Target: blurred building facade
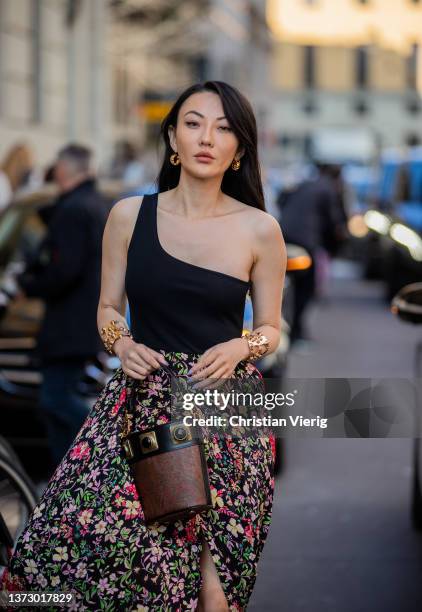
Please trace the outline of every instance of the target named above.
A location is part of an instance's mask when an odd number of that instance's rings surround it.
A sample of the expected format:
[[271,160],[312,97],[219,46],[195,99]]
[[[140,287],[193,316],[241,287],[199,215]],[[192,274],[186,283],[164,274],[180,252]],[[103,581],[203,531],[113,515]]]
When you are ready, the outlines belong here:
[[265,16],[265,4],[259,0],[153,0],[0,0],[0,158],[10,145],[23,140],[33,146],[39,164],[49,163],[59,147],[69,140],[77,140],[93,147],[101,162],[111,157],[114,143],[125,139],[142,147],[153,143],[161,121],[178,92],[195,81],[209,79],[223,79],[237,86],[249,96],[257,113],[260,126],[265,134],[265,122],[270,120],[271,84],[267,68],[271,49],[269,28]]
[[285,148],[297,153],[307,149],[310,137],[316,128],[349,129],[349,133],[365,130],[381,146],[422,143],[422,0],[270,0],[267,4],[267,19],[275,39],[271,73],[276,94],[274,99],[272,118],[279,140]]
[[92,0],[88,2],[68,2],[64,0],[0,0],[0,138],[2,153],[15,142],[25,140],[34,148],[38,161],[48,163],[62,144],[69,140],[79,140],[100,150],[107,135],[105,128],[110,128],[109,85],[107,59],[104,53],[107,24],[106,6],[102,0]]
[[114,26],[113,48],[121,51],[115,54],[115,63],[119,61],[121,72],[131,71],[131,80],[143,94],[138,107],[140,115],[146,122],[145,140],[154,142],[162,119],[179,92],[194,82],[209,80],[224,80],[237,87],[251,100],[257,117],[261,143],[264,147],[270,128],[270,112],[272,83],[268,68],[272,50],[272,38],[265,15],[266,4],[260,0],[187,0],[180,2],[169,0],[157,0],[154,4],[143,0],[115,2],[115,12],[124,24],[124,29]]
[[226,81],[236,86],[246,95],[253,105],[258,124],[261,159],[265,162],[268,151],[267,146],[272,134],[271,107],[273,96],[273,84],[269,70],[272,54],[272,38],[265,14],[266,4],[260,0],[211,0],[209,4],[209,15],[203,21],[203,27],[206,38],[206,60],[203,75],[208,78]]

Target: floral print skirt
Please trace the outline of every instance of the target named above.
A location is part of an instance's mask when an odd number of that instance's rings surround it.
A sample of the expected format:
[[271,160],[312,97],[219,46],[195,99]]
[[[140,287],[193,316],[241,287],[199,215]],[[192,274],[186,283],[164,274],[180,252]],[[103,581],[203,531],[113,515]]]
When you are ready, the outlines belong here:
[[[53,474],[17,542],[9,566],[3,574],[2,588],[11,591],[74,592],[74,605],[65,609],[77,611],[176,611],[196,610],[202,582],[200,559],[204,537],[207,543],[231,611],[245,610],[255,583],[258,563],[270,526],[274,487],[274,462],[275,446],[273,436],[253,437],[211,436],[203,440],[214,507],[191,518],[167,524],[154,523],[146,526],[141,504],[120,441],[123,422],[123,406],[129,393],[128,378],[119,367],[98,397],[71,446]],[[144,429],[169,421],[170,391],[162,369],[156,369],[143,381],[136,381],[135,428]],[[185,375],[200,354],[162,351],[169,364],[177,373]],[[263,379],[255,364],[242,360],[236,367],[234,377]],[[57,606],[46,610],[59,610]]]

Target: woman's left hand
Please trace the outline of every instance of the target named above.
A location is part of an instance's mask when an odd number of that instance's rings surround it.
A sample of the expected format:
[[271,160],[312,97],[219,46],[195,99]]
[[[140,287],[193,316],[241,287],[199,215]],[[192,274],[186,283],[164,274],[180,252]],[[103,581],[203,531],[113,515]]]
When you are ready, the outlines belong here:
[[223,384],[225,379],[231,377],[238,363],[249,356],[249,347],[245,337],[239,337],[225,342],[214,345],[205,351],[194,365],[189,371],[189,383],[195,383],[192,388],[196,389],[209,388],[215,388]]

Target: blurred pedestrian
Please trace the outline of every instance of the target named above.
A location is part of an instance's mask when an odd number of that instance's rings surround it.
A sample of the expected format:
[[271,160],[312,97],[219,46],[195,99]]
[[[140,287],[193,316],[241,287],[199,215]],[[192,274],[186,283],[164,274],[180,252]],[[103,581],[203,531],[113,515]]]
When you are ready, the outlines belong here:
[[97,190],[96,183],[91,167],[91,151],[85,147],[77,144],[71,144],[60,150],[54,169],[54,178],[60,193],[54,206],[54,214],[50,216],[46,235],[32,264],[15,279],[23,294],[44,299],[46,308],[38,337],[36,352],[41,362],[42,382],[40,393],[40,406],[45,419],[53,460],[56,464],[61,460],[77,433],[88,411],[88,406],[78,392],[78,385],[84,374],[85,361],[96,355],[102,347],[96,324],[96,313],[100,289],[101,257],[102,236],[110,207]]
[[111,177],[122,181],[125,190],[133,190],[141,188],[145,179],[145,167],[135,146],[128,141],[124,140],[116,142],[115,154],[112,161],[110,173]]
[[335,224],[334,231],[328,226],[323,237],[322,245],[318,249],[315,256],[316,274],[315,293],[316,297],[321,298],[325,296],[330,274],[331,261],[339,252],[342,246],[349,235],[347,224],[348,222],[348,216],[346,198],[346,189],[342,174],[342,169],[340,165],[336,164],[321,164],[317,165],[320,175],[327,177],[333,187],[335,196],[334,200]]
[[329,253],[335,253],[345,236],[344,231],[345,221],[338,198],[338,194],[332,177],[328,174],[325,167],[320,165],[317,177],[303,182],[291,190],[281,192],[277,200],[280,211],[280,222],[286,243],[293,243],[304,247],[312,257],[312,264],[310,268],[292,275],[292,280],[294,287],[294,312],[291,333],[291,342],[311,339],[304,326],[304,317],[306,309],[315,295],[317,287],[316,282],[317,261],[321,254],[321,250],[325,249]]
[[0,165],[0,212],[9,205],[17,191],[25,185],[28,181],[34,166],[32,153],[27,145],[23,144],[17,144],[8,151],[3,161]]

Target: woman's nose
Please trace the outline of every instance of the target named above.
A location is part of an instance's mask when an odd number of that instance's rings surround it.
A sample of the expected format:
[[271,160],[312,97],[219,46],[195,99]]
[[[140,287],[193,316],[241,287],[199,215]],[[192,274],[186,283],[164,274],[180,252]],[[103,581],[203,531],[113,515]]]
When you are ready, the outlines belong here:
[[201,143],[210,145],[212,144],[211,127],[205,127],[201,135]]

